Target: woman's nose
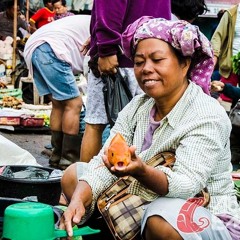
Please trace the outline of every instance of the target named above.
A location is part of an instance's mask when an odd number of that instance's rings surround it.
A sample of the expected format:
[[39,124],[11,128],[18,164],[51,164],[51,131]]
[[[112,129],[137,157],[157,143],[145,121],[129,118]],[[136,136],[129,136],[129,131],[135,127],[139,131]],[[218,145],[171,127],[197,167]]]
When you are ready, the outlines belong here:
[[143,67],[142,72],[145,74],[149,73],[153,71],[153,67],[151,61],[147,61],[149,60],[145,61],[145,63]]

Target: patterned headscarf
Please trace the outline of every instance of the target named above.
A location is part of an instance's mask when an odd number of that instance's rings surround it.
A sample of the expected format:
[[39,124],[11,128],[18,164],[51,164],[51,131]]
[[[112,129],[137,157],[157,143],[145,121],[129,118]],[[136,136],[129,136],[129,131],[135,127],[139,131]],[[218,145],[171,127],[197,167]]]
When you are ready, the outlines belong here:
[[182,20],[175,21],[171,21],[161,18],[156,18],[145,16],[140,18],[133,23],[129,25],[125,31],[122,36],[122,44],[125,55],[131,59],[133,59],[137,44],[144,39],[151,38],[155,38],[160,39],[168,43],[173,47],[179,51],[180,51],[182,55],[187,57],[191,57],[191,65],[189,74],[189,78],[198,85],[202,87],[203,91],[208,94],[210,86],[211,76],[214,69],[213,55],[212,48],[210,42],[200,30],[197,26],[191,24],[186,21]]

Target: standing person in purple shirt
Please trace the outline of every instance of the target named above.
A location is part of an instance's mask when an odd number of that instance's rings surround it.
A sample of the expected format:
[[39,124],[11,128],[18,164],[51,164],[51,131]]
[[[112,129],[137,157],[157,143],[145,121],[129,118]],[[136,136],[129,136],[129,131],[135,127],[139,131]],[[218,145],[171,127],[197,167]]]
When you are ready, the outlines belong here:
[[87,42],[83,52],[90,48],[90,57],[89,66],[91,70],[88,76],[87,103],[86,104],[86,116],[85,118],[86,126],[81,147],[81,161],[88,162],[99,152],[102,146],[102,134],[108,122],[104,104],[104,100],[102,91],[103,85],[101,78],[101,74],[114,74],[116,71],[118,67],[122,75],[127,77],[129,83],[129,87],[132,94],[134,96],[142,92],[138,86],[133,71],[133,62],[128,59],[121,51],[121,35],[128,25],[140,17],[145,16],[162,17],[169,20],[171,17],[171,4],[170,0],[160,0],[156,1],[152,0],[131,0],[123,1],[101,0],[95,0],[93,4],[91,23],[90,27],[91,39]]

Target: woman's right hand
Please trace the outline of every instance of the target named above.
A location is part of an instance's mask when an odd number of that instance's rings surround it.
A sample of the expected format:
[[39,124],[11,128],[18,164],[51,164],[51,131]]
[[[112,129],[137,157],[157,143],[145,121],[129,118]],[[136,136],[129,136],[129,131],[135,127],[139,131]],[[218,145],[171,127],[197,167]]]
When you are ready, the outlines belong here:
[[79,198],[77,201],[73,200],[72,199],[68,207],[65,211],[60,222],[59,228],[61,229],[65,229],[67,232],[69,237],[72,237],[73,235],[73,229],[72,229],[74,225],[79,224],[81,220],[85,213],[85,208],[83,203]]
[[144,163],[136,153],[136,147],[134,146],[130,146],[129,149],[131,155],[131,159],[128,165],[124,166],[119,166],[117,165],[115,166],[110,163],[108,159],[108,153],[107,155],[108,148],[105,149],[104,154],[102,157],[104,163],[107,168],[115,175],[119,177],[130,175],[134,177],[134,176],[138,176],[144,173],[145,167],[146,167],[146,163]]

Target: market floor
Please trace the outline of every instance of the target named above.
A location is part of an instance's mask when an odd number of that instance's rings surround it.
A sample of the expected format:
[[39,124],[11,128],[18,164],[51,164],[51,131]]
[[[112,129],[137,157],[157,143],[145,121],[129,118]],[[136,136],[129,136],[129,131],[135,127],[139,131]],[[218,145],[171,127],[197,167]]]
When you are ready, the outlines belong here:
[[48,161],[49,157],[41,152],[45,150],[44,146],[50,144],[51,135],[50,135],[49,131],[39,132],[41,131],[34,131],[16,132],[5,130],[0,130],[0,134],[9,140],[13,142],[22,148],[26,150],[32,154],[35,158],[38,163],[43,166],[49,166]]

